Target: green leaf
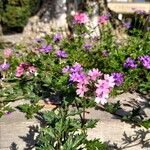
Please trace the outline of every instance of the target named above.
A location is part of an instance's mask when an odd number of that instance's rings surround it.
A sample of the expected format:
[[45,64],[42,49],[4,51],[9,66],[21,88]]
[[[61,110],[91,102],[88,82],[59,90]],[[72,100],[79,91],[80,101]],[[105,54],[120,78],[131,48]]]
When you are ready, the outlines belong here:
[[110,113],[115,114],[120,108],[120,101],[118,101],[115,103],[108,104],[108,103],[104,105],[106,111]]
[[4,112],[0,111],[0,119],[4,114]]
[[108,150],[108,146],[100,141],[99,139],[93,139],[95,140],[90,140],[88,141],[87,139],[86,146],[86,150]]
[[15,111],[15,109],[9,106],[5,106],[7,107],[4,107],[3,111],[10,113]]
[[85,125],[86,128],[93,128],[97,125],[95,124],[100,120],[88,120]]
[[149,129],[150,127],[150,119],[142,121],[140,125],[146,128],[147,129]]
[[49,135],[51,138],[55,138],[54,130],[51,128],[43,128],[41,131],[45,134]]
[[84,143],[86,135],[82,133],[83,134],[78,134],[69,136],[67,140],[63,146],[62,150],[76,150],[80,147],[82,147],[80,146]]
[[44,106],[34,105],[27,104],[23,104],[18,106],[17,105],[17,110],[18,108],[21,112],[26,113],[26,118],[28,119],[33,118],[34,114],[39,112],[39,109],[40,111],[43,107]]

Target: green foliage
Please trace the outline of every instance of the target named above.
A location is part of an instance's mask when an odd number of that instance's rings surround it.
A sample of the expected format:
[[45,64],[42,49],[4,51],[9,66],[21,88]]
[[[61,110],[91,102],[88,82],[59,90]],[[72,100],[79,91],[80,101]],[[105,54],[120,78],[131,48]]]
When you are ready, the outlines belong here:
[[41,4],[43,0],[28,0],[29,2],[28,1],[29,5],[28,3],[29,7],[29,8],[31,15],[33,15],[37,12],[40,7]]
[[[18,45],[12,51],[12,55],[8,57],[2,52],[0,52],[0,64],[6,62],[10,64],[8,70],[1,68],[0,87],[0,94],[2,106],[4,106],[10,102],[22,99],[27,100],[32,104],[24,104],[17,107],[19,110],[25,113],[28,119],[32,117],[41,110],[42,106],[36,105],[40,98],[48,103],[50,99],[55,103],[59,100],[59,107],[50,112],[44,112],[41,117],[44,119],[45,123],[41,128],[38,141],[37,150],[69,150],[98,149],[106,149],[106,145],[95,139],[96,140],[87,141],[87,129],[95,127],[97,120],[90,120],[86,118],[86,109],[92,107],[96,106],[95,98],[96,88],[95,84],[108,74],[110,75],[115,72],[123,73],[124,79],[123,83],[119,86],[116,83],[116,87],[113,91],[113,95],[118,94],[119,92],[140,90],[148,93],[150,77],[149,70],[140,63],[138,59],[141,56],[150,55],[150,32],[143,33],[139,31],[135,33],[137,36],[130,36],[122,41],[119,41],[111,32],[111,28],[110,24],[104,24],[100,30],[101,32],[101,37],[97,38],[93,38],[89,30],[83,24],[76,27],[76,36],[72,36],[71,38],[64,38],[59,42],[53,40],[53,35],[48,35],[42,39],[42,38],[28,46]],[[103,73],[102,78],[97,78],[94,83],[91,78],[87,82],[88,93],[83,97],[79,97],[76,90],[76,86],[70,79],[70,72],[64,74],[62,70],[66,66],[70,67],[77,62],[83,66],[85,73],[94,68],[98,68]],[[129,114],[121,117],[123,121],[132,123],[149,128],[149,120],[144,120],[144,117],[141,113],[141,107],[136,107]],[[9,6],[10,3],[5,4],[5,14],[1,14],[4,16],[6,15],[8,19],[6,22],[10,20],[6,10],[12,11],[12,14],[23,10],[29,10],[28,1],[11,1],[11,6]],[[114,115],[120,108],[119,100],[117,103],[104,105],[104,109]],[[128,57],[134,59],[137,65],[137,68],[125,68],[124,63]],[[62,58],[57,55],[58,49],[64,50],[67,54],[68,58]],[[90,49],[85,48],[85,43],[92,44]],[[108,55],[103,54],[104,50],[108,50]],[[2,115],[4,114],[3,107],[0,113]],[[110,89],[104,88],[108,93]],[[15,23],[11,20],[12,27]],[[20,6],[27,6],[20,9]],[[88,38],[84,38],[87,36],[91,36]],[[21,26],[21,25],[18,21],[18,25]],[[17,7],[18,9],[13,11]],[[52,49],[48,49],[50,46]]]
[[141,112],[141,107],[140,106],[136,108],[133,108],[132,110],[129,114],[122,116],[122,120],[127,122],[132,123],[138,126],[142,126],[146,128],[147,129],[149,129],[150,127],[150,120],[148,119],[144,119],[144,116]]
[[86,150],[108,150],[108,146],[105,144],[101,142],[99,141],[101,140],[95,139],[93,140],[87,141]]
[[8,114],[9,114],[15,111],[12,107],[8,106],[2,107],[2,109],[0,105],[0,119],[3,115]]
[[127,30],[128,34],[136,37],[137,36],[143,37],[143,33],[144,35],[147,31],[148,26],[149,28],[149,15],[143,12],[144,13],[141,13],[135,12],[134,16],[132,18],[131,25],[129,29]]
[[43,107],[44,106],[35,105],[25,104],[21,104],[23,105],[18,105],[17,108],[18,109],[22,112],[26,114],[26,118],[29,119],[33,118],[34,114],[38,113],[40,109],[41,110]]
[[150,119],[146,119],[148,120],[144,120],[139,124],[142,126],[146,128],[147,129],[149,129],[150,127]]
[[108,103],[104,105],[106,111],[112,114],[114,114],[120,109],[121,109],[120,105],[120,101],[115,102],[117,103]]
[[76,119],[75,120],[76,116],[80,116],[82,112],[77,109],[78,110],[69,110],[67,105],[65,104],[66,102],[64,101],[64,105],[61,106],[64,106],[59,108],[55,111],[48,111],[43,113],[43,117],[45,122],[45,127],[41,128],[40,134],[39,136],[38,143],[36,147],[37,150],[46,150],[50,149],[59,150],[81,150],[86,148],[90,148],[92,145],[94,149],[98,148],[102,148],[99,150],[104,150],[106,149],[106,145],[102,143],[95,139],[94,141],[87,141],[87,129],[90,128],[94,128],[96,124],[97,121],[93,120],[90,120],[86,122],[82,122],[84,118]]
[[130,113],[130,114],[124,116],[123,119],[124,120],[133,121],[134,122],[138,122],[142,119],[143,119],[142,115],[141,114],[141,107],[136,107],[138,108],[133,108],[131,112]]
[[26,7],[17,7],[8,5],[7,7],[6,5],[6,13],[3,14],[2,20],[3,24],[4,24],[8,27],[24,27],[24,24],[25,26],[28,20],[29,15],[30,17],[30,13]]
[[1,18],[1,22],[3,26],[4,29],[2,30],[7,30],[13,28],[22,28],[27,24],[28,20],[29,17],[35,13],[36,13],[40,6],[41,2],[41,0],[10,0],[6,1],[2,1],[0,4],[0,9],[2,12],[0,18]]

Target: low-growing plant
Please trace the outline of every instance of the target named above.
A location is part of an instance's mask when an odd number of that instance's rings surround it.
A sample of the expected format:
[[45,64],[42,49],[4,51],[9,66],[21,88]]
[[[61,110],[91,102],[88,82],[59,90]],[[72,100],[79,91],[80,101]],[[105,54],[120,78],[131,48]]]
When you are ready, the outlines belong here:
[[[90,120],[86,119],[86,109],[98,105],[98,104],[103,105],[103,109],[113,114],[115,114],[120,107],[120,103],[110,104],[108,103],[108,99],[111,94],[114,95],[126,91],[130,91],[143,90],[148,93],[149,88],[148,87],[150,79],[149,74],[150,65],[149,46],[150,32],[144,33],[143,39],[141,36],[130,36],[122,42],[116,39],[115,35],[111,34],[112,29],[109,21],[109,16],[107,15],[100,16],[97,24],[100,28],[101,33],[100,37],[92,37],[91,34],[90,27],[85,26],[88,21],[88,16],[84,13],[79,13],[74,16],[73,24],[76,29],[75,31],[75,35],[70,38],[66,37],[67,38],[62,37],[61,33],[57,33],[53,35],[48,35],[44,38],[36,38],[32,44],[32,46],[16,45],[15,49],[4,49],[0,55],[0,69],[1,73],[0,80],[0,94],[1,98],[0,102],[4,105],[1,110],[1,114],[5,114],[3,108],[10,102],[23,99],[30,101],[30,104],[25,104],[18,106],[19,110],[25,113],[28,119],[33,117],[43,107],[39,106],[39,100],[43,100],[51,104],[51,100],[59,102],[59,107],[54,111],[42,113],[45,121],[45,126],[41,128],[38,142],[37,149],[41,150],[52,149],[60,150],[79,149],[88,149],[92,146],[93,149],[106,149],[106,145],[97,140],[87,140],[87,129],[95,127],[97,120]],[[147,120],[143,120],[138,108],[132,111],[129,115],[120,117],[125,121],[131,121],[139,125],[144,125],[147,129],[149,125]],[[74,107],[74,111],[70,110]]]
[[45,127],[41,128],[38,140],[36,147],[37,150],[49,150],[47,149],[56,150],[81,150],[86,148],[88,150],[91,146],[93,150],[94,149],[105,150],[107,149],[107,145],[103,143],[98,139],[91,140],[87,140],[87,129],[90,128],[94,128],[96,124],[97,121],[93,120],[84,120],[87,118],[82,118],[85,116],[79,117],[82,113],[82,111],[77,109],[71,110],[69,110],[68,103],[65,99],[60,108],[59,108],[54,111],[48,111],[43,113],[43,117],[45,122]]
[[17,109],[19,109],[21,112],[26,113],[26,118],[29,119],[33,118],[33,115],[39,112],[39,110],[40,110],[44,107],[42,106],[36,105],[22,104],[23,105],[19,105],[18,104]]

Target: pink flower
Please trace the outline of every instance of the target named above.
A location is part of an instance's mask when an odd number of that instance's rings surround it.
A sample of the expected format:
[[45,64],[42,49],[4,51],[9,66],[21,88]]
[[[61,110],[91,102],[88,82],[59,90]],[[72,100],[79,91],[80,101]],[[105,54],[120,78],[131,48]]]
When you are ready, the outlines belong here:
[[29,76],[29,75],[34,74],[36,77],[37,73],[37,69],[33,66],[29,65],[31,64],[25,63],[19,63],[21,64],[17,67],[16,72],[16,77],[21,77],[24,73]]
[[66,66],[62,69],[62,73],[65,73],[63,74],[68,73],[69,73],[70,69],[70,67],[68,65]]
[[16,77],[21,77],[24,73],[24,68],[20,66],[18,66],[16,70]]
[[25,69],[27,69],[30,65],[27,63],[20,63],[20,65],[19,66]]
[[110,91],[109,83],[105,80],[98,80],[98,83],[94,85],[97,87],[96,91],[96,95],[99,96],[101,96],[103,94],[108,94]]
[[115,85],[115,81],[114,77],[107,74],[105,74],[104,77],[105,81],[109,82],[108,83],[110,88],[113,88]]
[[108,23],[106,22],[110,19],[109,18],[107,15],[104,15],[100,16],[98,20],[99,24],[103,24]]
[[5,58],[10,58],[12,56],[13,52],[11,49],[5,49],[3,53]]
[[96,96],[95,101],[97,104],[101,103],[103,105],[107,103],[108,95],[105,95],[105,97],[97,97]]
[[95,94],[96,92],[96,97],[95,101],[98,103],[101,103],[103,106],[106,102],[107,104],[107,98],[109,97],[109,93],[110,93],[112,88],[114,87],[115,83],[114,84],[114,79],[113,77],[108,75],[104,75],[104,80],[98,80],[96,84],[95,83],[96,89]]
[[90,76],[90,79],[94,81],[103,74],[99,71],[100,70],[93,68],[95,69],[93,69],[88,72],[88,76]]
[[77,95],[81,96],[79,97],[84,97],[86,91],[87,93],[88,89],[86,86],[86,85],[79,83],[77,85],[77,90],[76,91]]
[[74,15],[74,22],[78,24],[83,24],[87,23],[89,19],[88,18],[87,14],[85,13],[78,13]]
[[35,75],[36,77],[37,73],[37,69],[33,66],[29,66],[28,68],[29,72],[30,73]]

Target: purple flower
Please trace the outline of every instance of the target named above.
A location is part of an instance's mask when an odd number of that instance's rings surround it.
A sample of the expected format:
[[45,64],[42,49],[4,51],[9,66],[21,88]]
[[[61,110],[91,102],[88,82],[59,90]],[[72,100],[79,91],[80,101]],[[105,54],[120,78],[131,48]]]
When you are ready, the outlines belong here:
[[99,24],[103,24],[107,23],[109,19],[109,15],[103,15],[99,17],[98,22]]
[[64,50],[57,50],[56,55],[58,56],[56,57],[63,58],[67,58],[68,55],[67,54]]
[[134,60],[129,57],[128,57],[125,62],[124,65],[125,68],[129,68],[133,69],[137,68],[137,65]]
[[67,66],[62,69],[62,73],[65,73],[63,74],[68,73],[69,73],[70,69],[70,68],[71,67]]
[[142,56],[138,58],[138,59],[146,69],[150,69],[150,56],[148,55],[144,55],[146,56]]
[[13,113],[11,112],[6,112],[5,115],[9,115]]
[[80,72],[82,72],[83,69],[81,65],[82,64],[76,63],[71,67],[71,70],[70,68],[71,73]]
[[89,79],[85,74],[84,72],[74,72],[76,73],[71,73],[70,76],[70,81],[76,82],[82,84],[87,84],[90,82],[88,81]]
[[124,75],[121,73],[120,73],[114,72],[116,73],[112,73],[112,75],[115,81],[115,85],[118,86],[119,86],[123,83],[124,79]]
[[147,13],[143,10],[135,10],[135,13],[140,15],[145,14]]
[[52,51],[52,45],[48,44],[50,45],[42,44],[42,48],[40,50],[41,52],[48,53]]
[[62,39],[62,37],[60,33],[56,33],[58,34],[55,34],[53,38],[54,42],[60,42]]
[[123,25],[124,28],[129,29],[131,26],[131,22],[124,22]]
[[75,73],[71,73],[70,76],[70,81],[76,82],[81,80],[82,76],[80,73],[76,72]]
[[3,71],[7,71],[10,66],[10,64],[8,63],[4,63],[0,65],[1,70]]
[[45,42],[45,39],[43,38],[36,38],[35,37],[34,42],[39,43]]
[[93,39],[94,43],[95,42],[99,41],[99,37],[98,36],[94,36]]
[[92,48],[92,44],[89,44],[88,43],[84,44],[85,51],[86,50],[90,50]]
[[103,50],[102,52],[102,56],[107,57],[109,56],[109,51],[107,50]]

